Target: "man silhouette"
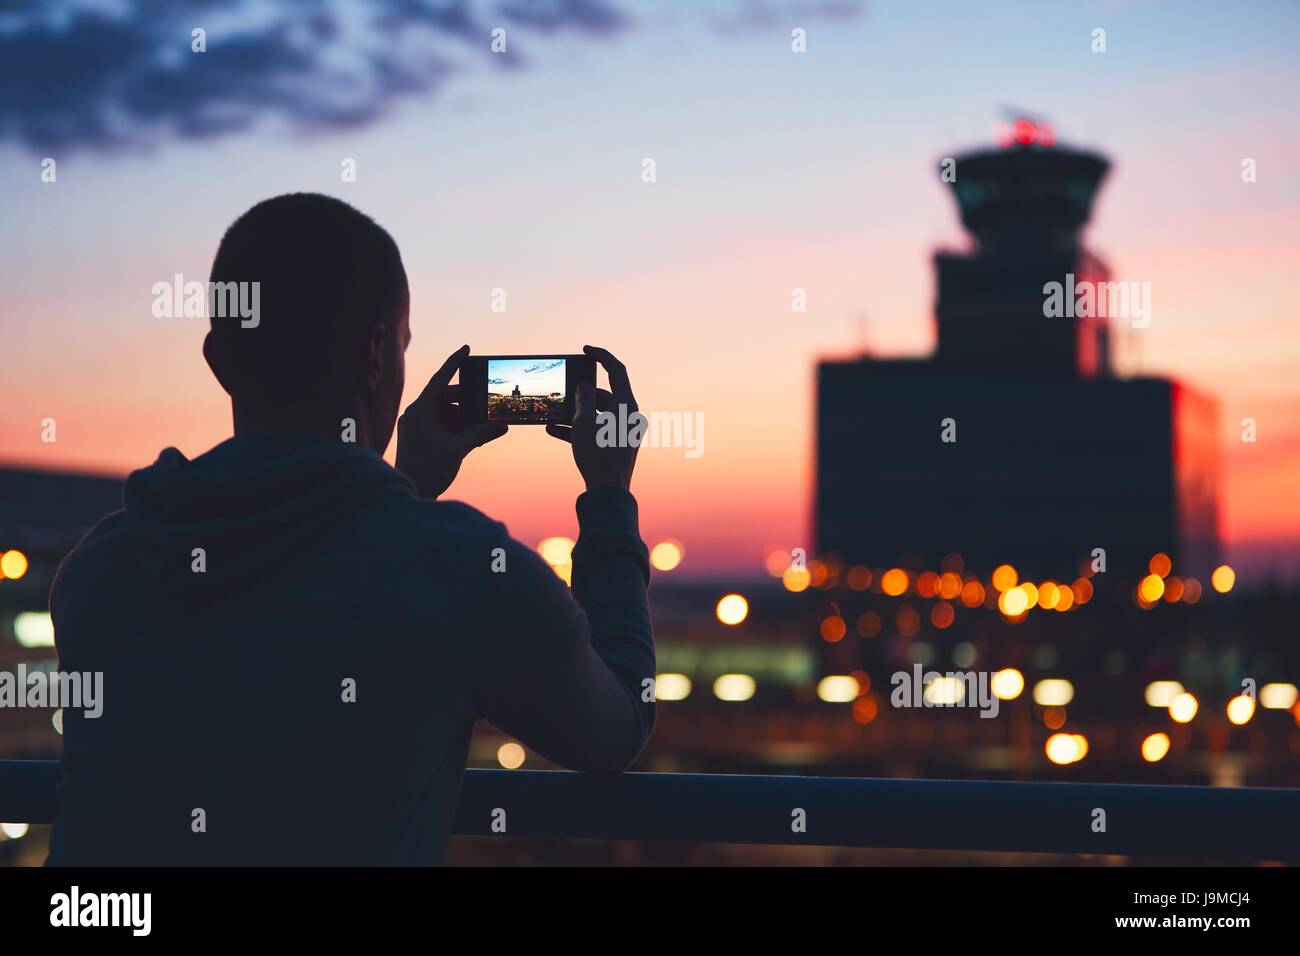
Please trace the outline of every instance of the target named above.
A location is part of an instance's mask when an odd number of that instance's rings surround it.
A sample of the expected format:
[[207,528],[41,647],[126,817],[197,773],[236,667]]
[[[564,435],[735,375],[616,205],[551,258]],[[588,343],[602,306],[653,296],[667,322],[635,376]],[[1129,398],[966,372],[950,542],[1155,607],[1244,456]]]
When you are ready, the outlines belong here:
[[[557,764],[592,772],[619,772],[636,759],[653,725],[654,650],[647,595],[649,567],[629,486],[637,449],[596,445],[596,408],[635,404],[625,368],[603,349],[586,349],[607,371],[612,391],[580,389],[572,426],[548,426],[549,433],[568,442],[587,489],[576,501],[580,532],[573,554],[572,594],[541,559],[486,516],[462,504],[438,501],[470,450],[505,433],[500,422],[462,427],[453,378],[470,348],[456,350],[399,419],[410,296],[398,248],[382,227],[340,200],[297,193],[263,201],[241,216],[225,234],[213,264],[212,282],[260,282],[258,322],[213,316],[203,355],[233,404],[234,436],[191,461],[172,447],[126,481],[123,510],[106,517],[64,561],[52,587],[51,602],[61,669],[103,672],[104,708],[98,720],[65,712],[63,778],[49,864],[425,864],[442,860],[475,719],[483,717]],[[397,425],[396,470],[381,459]]]

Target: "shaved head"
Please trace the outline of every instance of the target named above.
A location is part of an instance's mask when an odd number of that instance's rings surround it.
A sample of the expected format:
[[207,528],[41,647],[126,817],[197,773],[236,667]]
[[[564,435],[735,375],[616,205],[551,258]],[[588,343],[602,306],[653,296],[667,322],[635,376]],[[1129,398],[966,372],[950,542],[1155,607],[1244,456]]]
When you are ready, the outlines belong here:
[[[274,419],[276,424],[294,424],[293,415],[318,425],[355,408],[368,419],[369,431],[381,430],[390,411],[394,422],[405,371],[402,357],[408,337],[409,287],[399,251],[392,237],[372,219],[342,201],[319,194],[298,193],[279,196],[254,205],[228,228],[215,255],[210,278],[212,283],[258,283],[259,314],[254,324],[213,314],[204,354],[235,406],[237,430],[241,411],[247,425]],[[390,421],[383,439],[385,445],[393,427]]]

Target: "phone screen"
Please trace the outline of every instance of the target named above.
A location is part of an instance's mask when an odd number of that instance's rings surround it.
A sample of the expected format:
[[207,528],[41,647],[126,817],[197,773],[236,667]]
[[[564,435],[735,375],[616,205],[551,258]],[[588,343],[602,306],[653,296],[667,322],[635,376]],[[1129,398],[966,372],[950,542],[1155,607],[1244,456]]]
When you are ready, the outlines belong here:
[[573,397],[578,383],[584,381],[595,382],[595,362],[585,355],[471,356],[462,370],[462,407],[471,421],[497,421],[509,424],[571,423],[574,411]]

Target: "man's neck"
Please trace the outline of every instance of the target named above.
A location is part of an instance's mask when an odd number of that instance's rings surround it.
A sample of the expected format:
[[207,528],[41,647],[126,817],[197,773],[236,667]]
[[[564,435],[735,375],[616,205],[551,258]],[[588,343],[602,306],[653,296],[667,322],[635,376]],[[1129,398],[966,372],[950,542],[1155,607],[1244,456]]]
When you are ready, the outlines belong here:
[[276,430],[287,430],[310,433],[334,440],[344,440],[367,445],[369,436],[365,416],[354,411],[350,413],[323,413],[318,410],[308,410],[291,408],[273,409],[260,409],[255,413],[234,403],[232,410],[234,434],[237,436],[255,431]]

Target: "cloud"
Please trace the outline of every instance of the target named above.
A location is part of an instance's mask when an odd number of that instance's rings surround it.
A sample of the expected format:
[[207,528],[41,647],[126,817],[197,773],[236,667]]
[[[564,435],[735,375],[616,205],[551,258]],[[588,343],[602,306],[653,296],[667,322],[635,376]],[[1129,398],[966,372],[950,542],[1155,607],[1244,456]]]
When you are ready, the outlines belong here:
[[[41,0],[24,0],[0,8],[0,136],[36,150],[115,147],[144,144],[166,136],[204,138],[243,130],[269,119],[303,131],[354,126],[376,120],[401,98],[436,92],[449,77],[477,60],[502,67],[524,65],[516,50],[528,32],[609,35],[625,28],[628,18],[604,0],[546,0],[542,2],[479,4],[463,0],[377,0],[368,3],[229,0],[201,3],[190,0],[129,0],[54,4]],[[495,27],[507,29],[507,52],[495,55],[488,47]],[[204,29],[207,52],[191,51],[193,29]]]
[[[640,21],[630,0],[371,0],[365,3],[328,0],[11,0],[0,5],[0,137],[41,153],[147,146],[168,138],[209,139],[273,122],[300,133],[347,128],[375,122],[403,99],[436,94],[451,76],[483,65],[518,69],[529,65],[519,50],[528,48],[528,37],[566,33],[595,40],[624,33]],[[851,16],[861,0],[742,0],[719,4],[700,1],[699,14],[728,28],[764,25],[785,8],[789,15]],[[491,53],[492,30],[506,29],[507,53]],[[192,30],[206,30],[206,53],[191,52]]]
[[561,366],[565,363],[563,359],[537,363],[527,367],[523,370],[523,374],[530,374],[548,371]]

